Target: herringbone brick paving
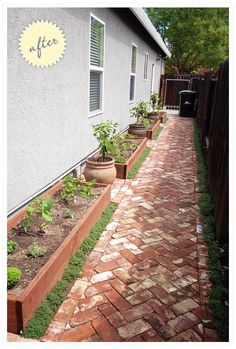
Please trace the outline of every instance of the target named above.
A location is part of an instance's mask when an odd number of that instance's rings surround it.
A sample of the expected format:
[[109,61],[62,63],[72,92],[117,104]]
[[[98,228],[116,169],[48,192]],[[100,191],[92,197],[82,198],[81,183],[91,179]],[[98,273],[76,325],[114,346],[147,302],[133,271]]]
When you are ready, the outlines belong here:
[[58,311],[48,329],[42,341],[60,341],[64,342],[93,341],[218,341],[217,335],[211,327],[211,313],[208,307],[207,293],[212,286],[208,278],[207,255],[207,248],[204,243],[197,203],[198,189],[197,166],[193,143],[193,119],[174,117],[169,120],[157,141],[150,141],[151,151],[149,156],[143,164],[135,180],[117,180],[113,187],[113,201],[118,201],[119,205],[110,224],[106,228],[83,268],[81,276],[76,282]]

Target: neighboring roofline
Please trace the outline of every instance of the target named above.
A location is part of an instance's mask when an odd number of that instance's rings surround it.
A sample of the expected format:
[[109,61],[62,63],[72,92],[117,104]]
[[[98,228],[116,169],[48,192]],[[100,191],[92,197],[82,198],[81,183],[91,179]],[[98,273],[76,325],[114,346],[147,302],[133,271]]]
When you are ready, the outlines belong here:
[[167,57],[171,57],[171,54],[167,47],[163,41],[160,35],[156,30],[149,18],[145,12],[142,8],[130,8],[130,9],[139,21],[152,37],[161,49],[166,55]]

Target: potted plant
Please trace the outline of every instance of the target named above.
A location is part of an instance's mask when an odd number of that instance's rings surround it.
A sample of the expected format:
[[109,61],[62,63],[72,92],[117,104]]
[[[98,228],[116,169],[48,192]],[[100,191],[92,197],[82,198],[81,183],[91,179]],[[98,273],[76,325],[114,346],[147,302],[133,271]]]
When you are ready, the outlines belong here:
[[159,104],[159,99],[158,95],[156,91],[153,91],[150,97],[149,106],[150,104],[151,110],[148,114],[148,118],[153,119],[159,119],[160,115],[161,106]]
[[136,117],[136,123],[132,124],[130,124],[128,129],[128,133],[136,135],[140,137],[145,137],[146,135],[146,129],[142,121],[147,115],[147,103],[144,101],[139,101],[136,106],[131,109],[130,112],[130,116],[132,117]]
[[112,184],[116,177],[116,170],[113,158],[107,155],[109,150],[112,146],[118,123],[114,122],[110,120],[111,121],[102,122],[96,125],[93,125],[94,136],[95,136],[99,144],[100,156],[96,157],[92,157],[86,160],[86,166],[84,172],[84,176],[87,181],[95,178],[98,183],[103,183]]

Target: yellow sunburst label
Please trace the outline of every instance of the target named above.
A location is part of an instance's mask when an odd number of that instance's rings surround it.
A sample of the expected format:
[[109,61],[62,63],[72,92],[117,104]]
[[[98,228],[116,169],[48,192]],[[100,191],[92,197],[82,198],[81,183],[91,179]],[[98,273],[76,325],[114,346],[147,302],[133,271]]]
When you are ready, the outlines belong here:
[[19,47],[21,54],[26,61],[34,66],[43,68],[44,67],[48,67],[56,63],[60,60],[63,55],[65,51],[66,41],[63,33],[61,29],[55,24],[51,22],[47,21],[38,21],[30,24],[24,29],[19,40]]

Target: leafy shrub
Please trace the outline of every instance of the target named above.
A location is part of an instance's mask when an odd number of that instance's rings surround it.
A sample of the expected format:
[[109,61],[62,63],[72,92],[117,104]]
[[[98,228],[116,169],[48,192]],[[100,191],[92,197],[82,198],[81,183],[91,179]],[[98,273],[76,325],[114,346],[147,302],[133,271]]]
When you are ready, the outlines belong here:
[[87,182],[82,184],[78,186],[79,191],[79,195],[82,197],[87,198],[85,197],[90,197],[94,195],[93,190],[93,188],[96,183],[96,179],[92,179],[88,181]]
[[207,193],[202,193],[201,198],[200,196],[199,203],[200,213],[204,216],[209,216],[213,211],[213,207],[214,209],[211,198],[209,193],[205,192]]
[[8,254],[12,254],[18,250],[19,248],[18,244],[14,241],[12,240],[8,240],[7,243],[7,252]]
[[78,179],[72,176],[66,176],[63,181],[64,185],[65,185],[63,189],[60,192],[62,198],[67,200],[72,199],[76,196],[78,191],[78,187],[77,185]]
[[144,101],[139,101],[130,111],[130,116],[132,117],[136,117],[136,123],[137,125],[141,123],[140,122],[146,115],[147,117],[147,103]]
[[19,269],[15,267],[8,267],[7,270],[7,287],[10,288],[14,286],[18,283],[21,278],[22,274],[22,271]]
[[40,257],[44,256],[47,251],[47,249],[45,247],[41,246],[37,243],[35,243],[37,242],[33,243],[28,247],[27,252],[27,256],[31,257],[32,258]]
[[115,135],[118,124],[119,123],[114,122],[111,120],[108,121],[100,123],[92,126],[93,128],[93,134],[96,138],[99,144],[99,148],[101,152],[102,156],[102,161],[105,161],[106,153],[107,153],[109,148],[113,142],[114,136]]
[[156,91],[153,91],[151,95],[149,103],[151,107],[152,111],[152,112],[156,112],[160,110],[161,108],[162,107],[158,104],[160,99]]

